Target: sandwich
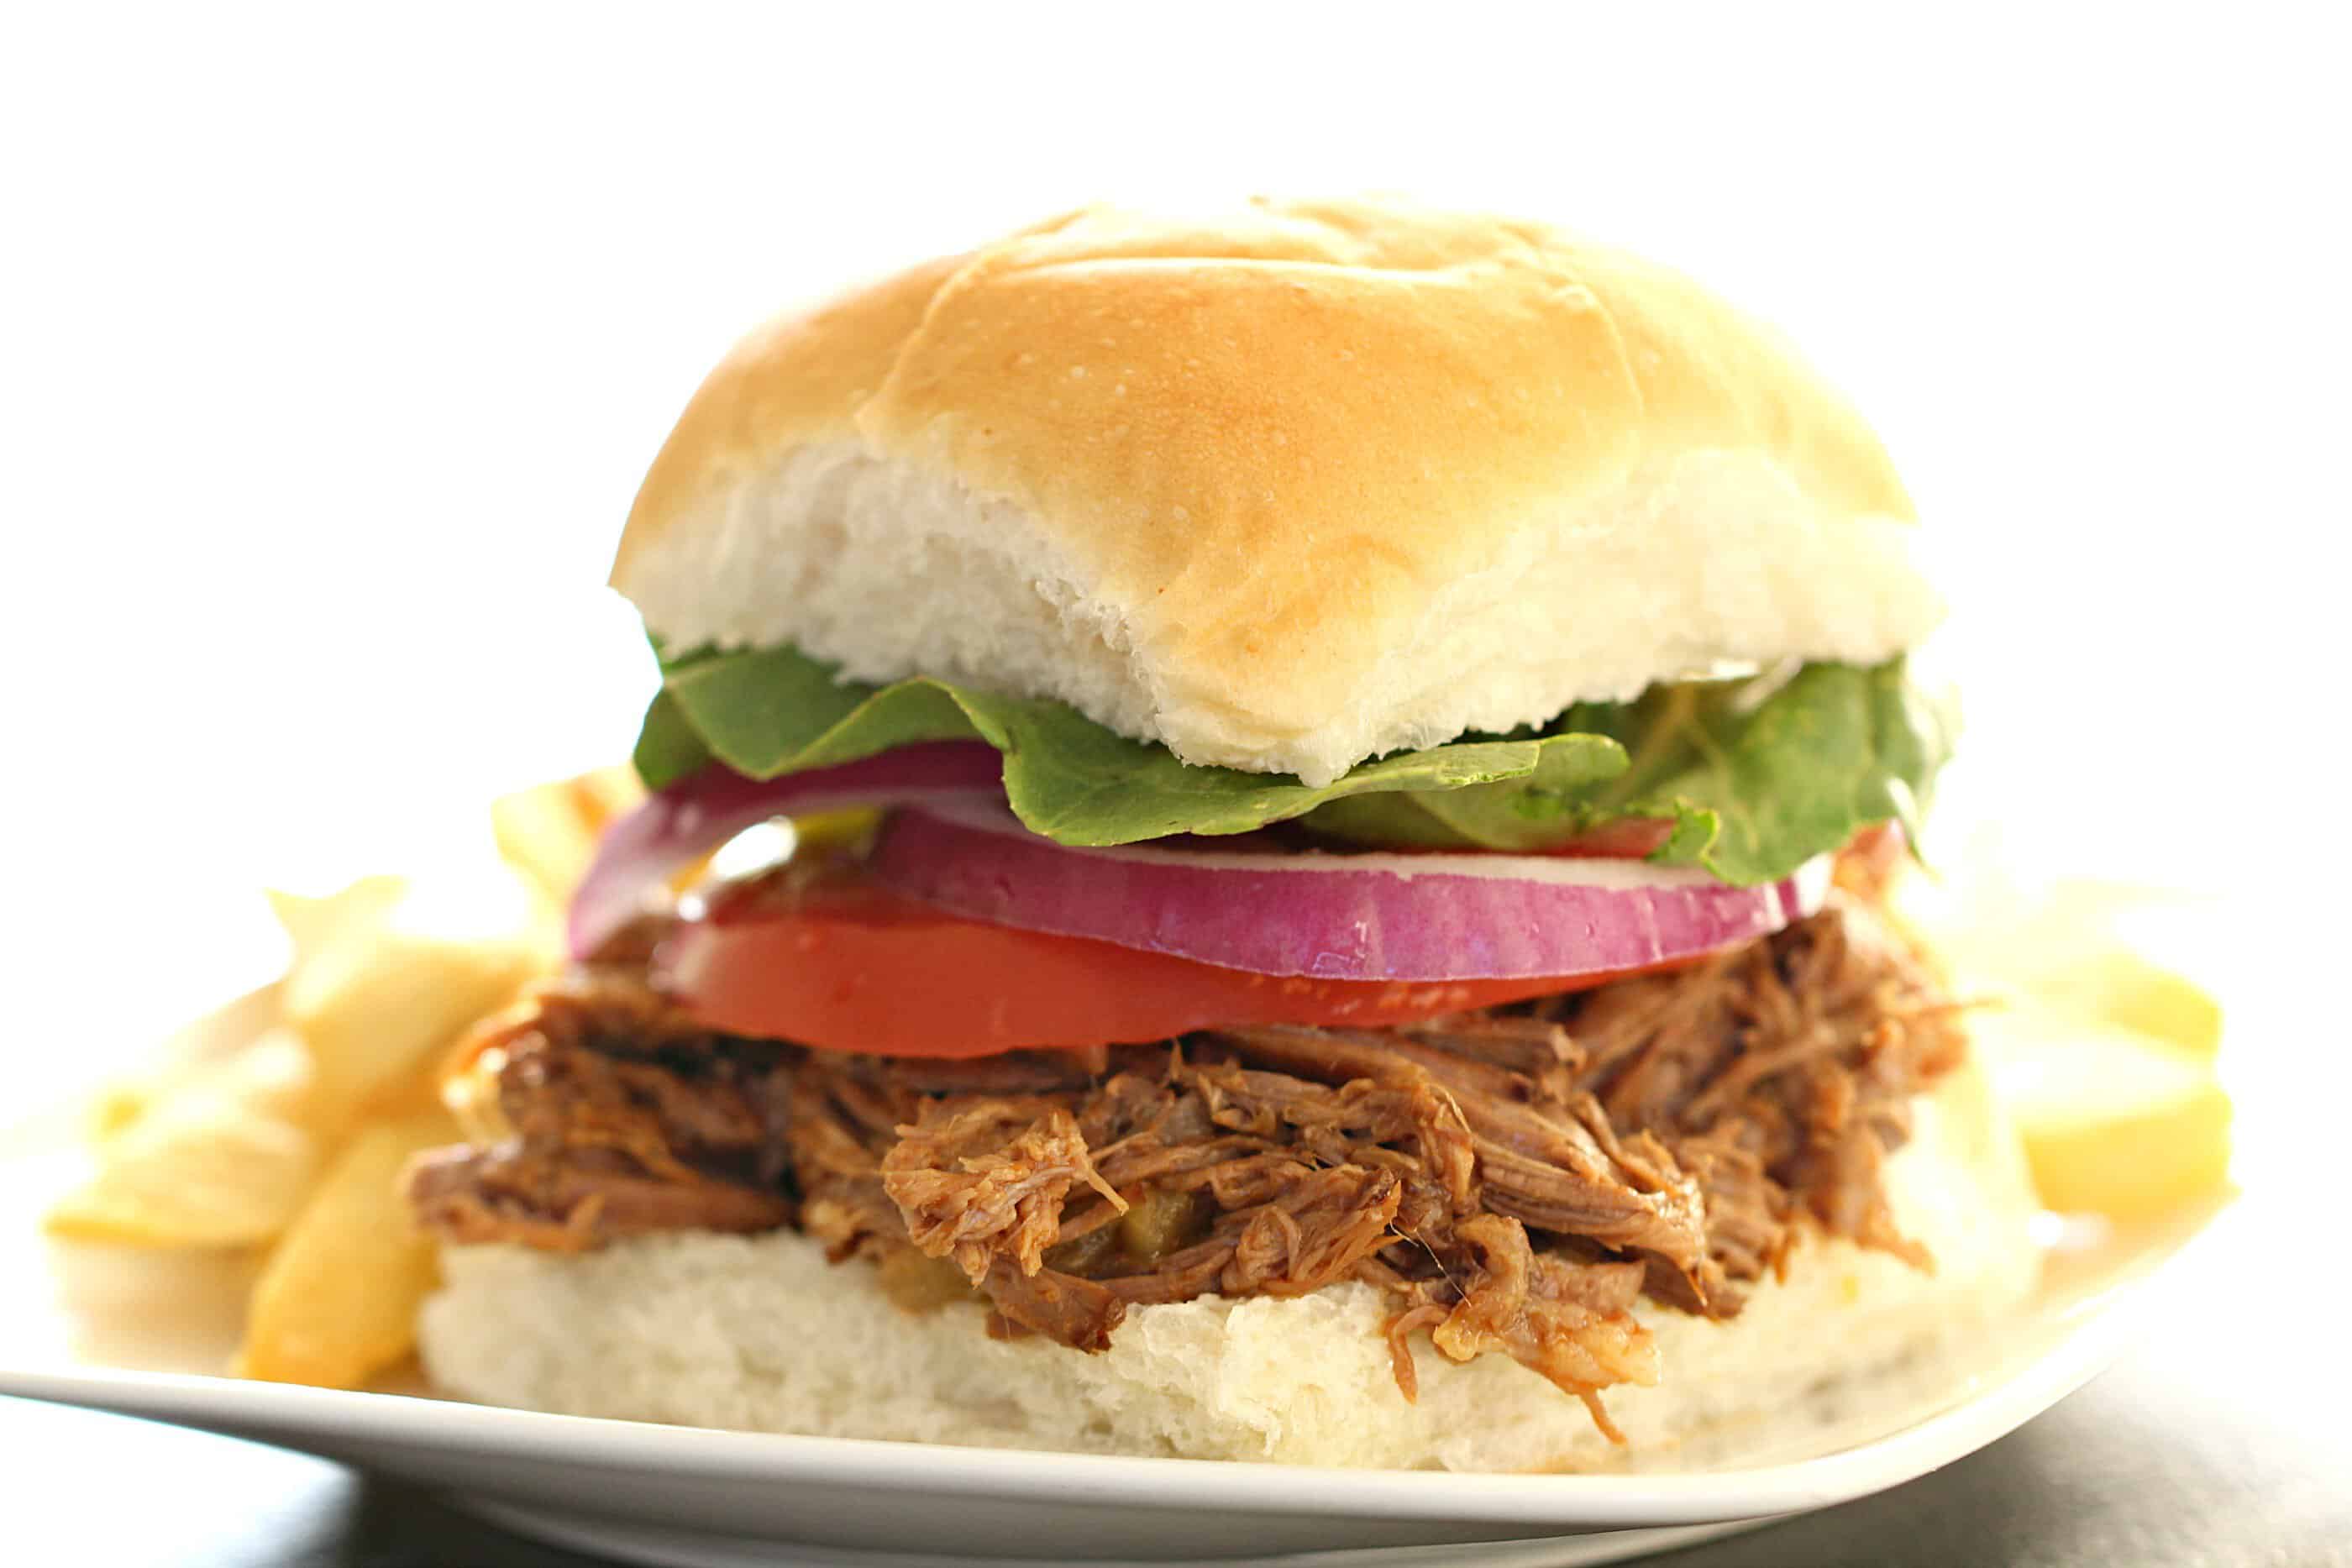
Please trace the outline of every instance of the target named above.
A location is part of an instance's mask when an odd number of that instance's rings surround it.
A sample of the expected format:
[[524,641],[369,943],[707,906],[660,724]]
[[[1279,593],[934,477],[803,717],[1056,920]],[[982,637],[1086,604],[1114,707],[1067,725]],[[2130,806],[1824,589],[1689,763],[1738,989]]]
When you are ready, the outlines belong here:
[[662,672],[634,758],[650,794],[607,832],[570,909],[571,968],[470,1039],[446,1087],[469,1140],[416,1161],[406,1193],[444,1260],[419,1333],[427,1374],[453,1395],[546,1410],[775,1431],[1203,1458],[1487,1470],[1584,1467],[1851,1386],[1993,1322],[2033,1281],[2030,1188],[1937,960],[1888,909],[1954,730],[1906,661],[1942,616],[1911,502],[1872,430],[1779,335],[1668,268],[1537,224],[1373,201],[1254,203],[1212,214],[1087,209],[917,267],[761,327],[709,374],[653,464],[621,537],[611,583],[641,611]]

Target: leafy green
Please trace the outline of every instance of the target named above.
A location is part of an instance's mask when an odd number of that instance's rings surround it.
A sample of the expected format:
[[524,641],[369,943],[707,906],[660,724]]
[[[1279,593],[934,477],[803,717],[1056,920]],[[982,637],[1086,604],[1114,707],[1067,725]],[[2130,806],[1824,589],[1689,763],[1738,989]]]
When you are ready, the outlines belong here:
[[1935,776],[1950,753],[1956,725],[1908,681],[1900,658],[1877,666],[1808,664],[1786,678],[1683,683],[1658,687],[1630,705],[1580,705],[1550,727],[1603,736],[1626,749],[1627,766],[1605,778],[1579,781],[1539,768],[1531,776],[1437,794],[1398,794],[1349,800],[1316,812],[1305,825],[1359,841],[1524,851],[1544,849],[1626,817],[1672,819],[1675,829],[1653,861],[1702,865],[1724,881],[1743,884],[1777,879],[1813,854],[1842,844],[1862,826],[1891,820],[1901,822],[1914,841]]
[[878,689],[835,680],[831,668],[789,647],[742,653],[700,652],[671,662],[636,756],[648,785],[657,788],[700,764],[692,748],[676,744],[673,729],[681,720],[720,761],[751,777],[766,778],[852,760],[913,742],[978,737],[1003,751],[1007,799],[1031,828],[1068,844],[1112,844],[1179,833],[1233,834],[1302,814],[1327,801],[1372,790],[1443,790],[1534,774],[1540,763],[1580,778],[1601,778],[1623,767],[1622,749],[1597,737],[1579,735],[1460,743],[1365,763],[1328,787],[1310,788],[1286,777],[1184,765],[1163,747],[1120,737],[1057,702],[1003,696],[922,677]]
[[649,710],[635,758],[648,785],[658,789],[715,757],[740,773],[762,779],[852,760],[914,742],[979,737],[1003,752],[1007,800],[1027,826],[1063,843],[1103,846],[1181,833],[1229,834],[1294,818],[1323,833],[1369,842],[1538,850],[1625,816],[1673,817],[1677,828],[1656,859],[1702,864],[1728,882],[1770,881],[1870,821],[1910,819],[1948,747],[1948,728],[1906,682],[1900,659],[1874,668],[1809,664],[1775,688],[1765,680],[1673,684],[1630,704],[1580,705],[1540,732],[1475,737],[1362,763],[1329,786],[1313,789],[1287,777],[1185,765],[1163,747],[1122,737],[1056,701],[1004,696],[923,677],[879,688],[837,680],[831,667],[790,647],[740,652],[700,650],[665,660],[663,689]]
[[687,719],[679,705],[666,688],[657,690],[647,709],[631,759],[637,772],[646,781],[667,783],[691,774],[710,760],[710,751]]

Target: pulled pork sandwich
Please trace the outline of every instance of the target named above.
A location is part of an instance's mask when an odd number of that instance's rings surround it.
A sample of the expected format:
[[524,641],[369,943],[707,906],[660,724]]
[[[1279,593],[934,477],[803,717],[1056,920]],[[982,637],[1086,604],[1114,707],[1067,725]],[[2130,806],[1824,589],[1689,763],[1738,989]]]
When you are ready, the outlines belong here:
[[[643,611],[664,671],[635,757],[651,799],[610,831],[571,912],[573,970],[481,1038],[450,1090],[476,1139],[412,1169],[414,1207],[448,1247],[422,1339],[430,1375],[455,1394],[560,1411],[838,1435],[1344,1464],[1504,1469],[1580,1464],[1867,1374],[1987,1320],[2032,1280],[2026,1186],[1938,974],[1881,904],[1949,738],[1904,664],[1941,612],[1917,562],[1913,508],[1874,434],[1780,339],[1671,271],[1534,225],[1381,203],[1258,204],[1205,219],[1089,210],[905,273],[758,331],[710,375],[653,466],[623,537],[612,581]],[[691,894],[667,890],[724,844]]]

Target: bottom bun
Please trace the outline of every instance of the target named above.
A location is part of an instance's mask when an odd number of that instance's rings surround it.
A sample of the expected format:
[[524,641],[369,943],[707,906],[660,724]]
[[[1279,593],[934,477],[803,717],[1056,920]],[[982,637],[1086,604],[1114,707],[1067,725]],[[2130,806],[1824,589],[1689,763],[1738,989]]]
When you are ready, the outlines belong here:
[[[1417,1338],[1418,1403],[1399,1393],[1382,1332],[1389,1310],[1380,1291],[1354,1281],[1295,1299],[1201,1300],[1131,1309],[1107,1354],[1087,1355],[1040,1339],[990,1340],[979,1305],[911,1314],[891,1304],[866,1265],[828,1266],[817,1244],[789,1230],[750,1238],[698,1232],[641,1239],[576,1257],[505,1246],[453,1247],[445,1252],[446,1287],[425,1305],[420,1335],[426,1370],[443,1391],[480,1401],[564,1413],[722,1427],[1003,1447],[1345,1466],[1496,1470],[1588,1468],[1612,1455],[1581,1404],[1512,1360],[1492,1354],[1458,1365]],[[1884,1372],[1977,1332],[2032,1288],[2039,1264],[2028,1230],[2034,1207],[2015,1140],[1973,1064],[1949,1076],[1919,1103],[1914,1138],[1887,1166],[1895,1218],[1937,1260],[1931,1275],[1886,1255],[1807,1235],[1782,1281],[1756,1287],[1741,1316],[1724,1324],[1646,1304],[1664,1373],[1658,1387],[1618,1386],[1604,1396],[1610,1414],[1643,1455],[1732,1418],[1822,1406],[1808,1394]]]

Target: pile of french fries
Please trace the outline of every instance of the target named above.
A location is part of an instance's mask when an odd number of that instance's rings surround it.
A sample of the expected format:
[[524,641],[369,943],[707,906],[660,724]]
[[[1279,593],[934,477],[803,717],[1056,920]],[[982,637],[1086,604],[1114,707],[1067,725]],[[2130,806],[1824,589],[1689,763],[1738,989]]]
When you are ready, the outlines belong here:
[[513,879],[430,886],[391,876],[367,877],[326,898],[270,894],[293,955],[278,990],[279,1025],[232,1055],[173,1066],[102,1091],[90,1113],[91,1175],[48,1212],[47,1229],[59,1239],[163,1249],[262,1249],[234,1372],[238,1375],[334,1387],[362,1386],[410,1355],[418,1308],[436,1282],[434,1247],[415,1229],[401,1193],[401,1172],[417,1152],[463,1140],[440,1092],[443,1075],[474,1027],[509,1006],[559,961],[558,919],[606,822],[639,798],[634,775],[616,768],[503,797],[493,805],[493,831]]

